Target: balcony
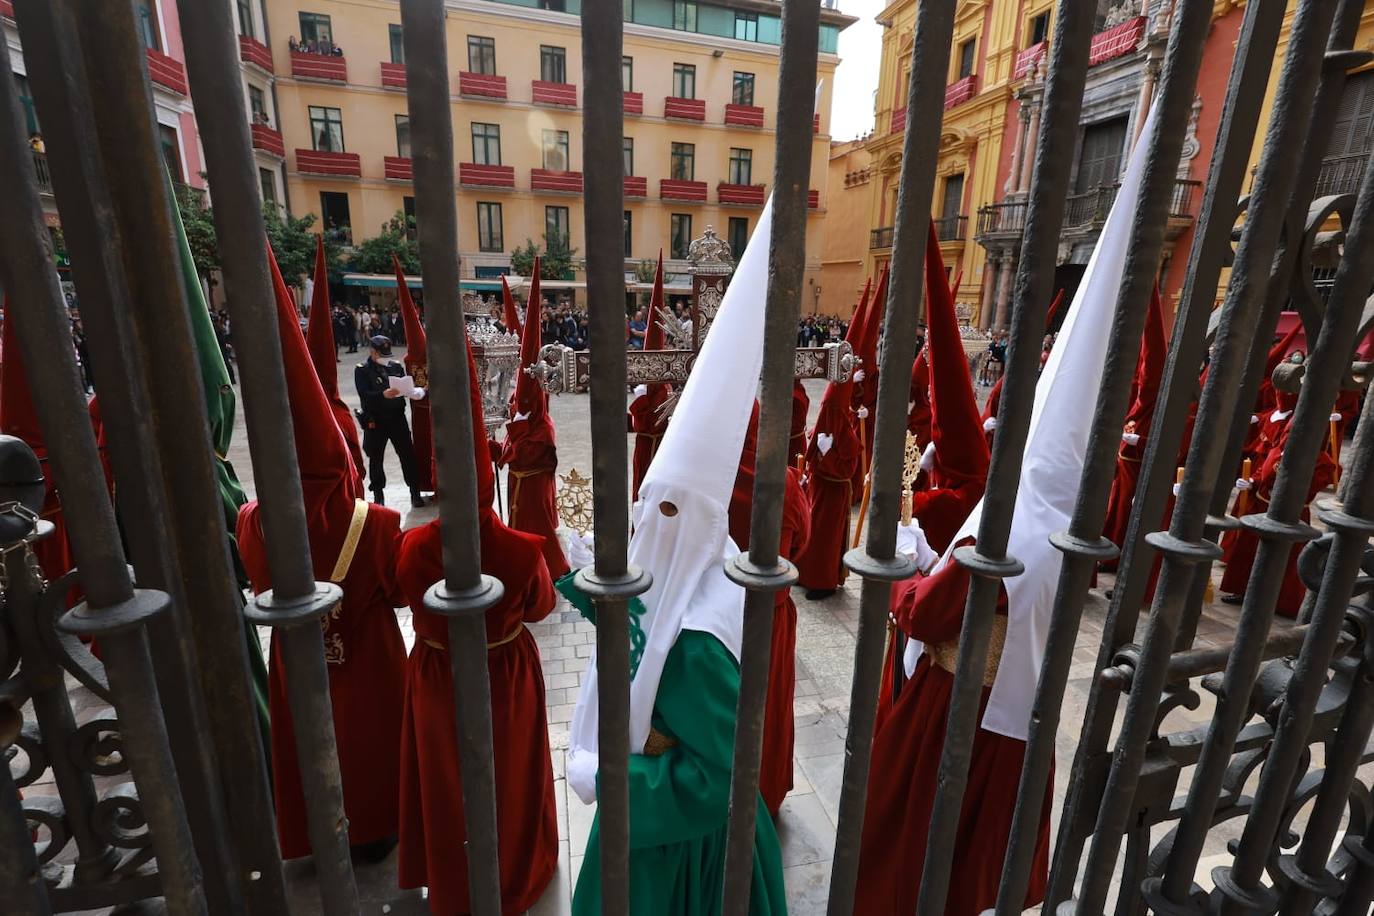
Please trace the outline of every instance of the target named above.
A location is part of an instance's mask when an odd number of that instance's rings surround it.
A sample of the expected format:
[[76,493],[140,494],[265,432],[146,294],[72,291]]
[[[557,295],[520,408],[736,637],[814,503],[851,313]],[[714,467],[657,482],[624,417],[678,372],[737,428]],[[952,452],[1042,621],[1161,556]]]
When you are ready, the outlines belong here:
[[1020,52],[1017,56],[1013,73],[1013,79],[1021,79],[1027,77],[1038,63],[1045,57],[1048,47],[1048,42],[1042,40]]
[[1105,221],[1115,200],[1119,184],[1099,186],[1088,191],[1071,195],[1066,199],[1065,214],[1062,226],[1063,230],[1092,229],[1100,228]]
[[34,166],[36,180],[41,193],[45,195],[52,195],[52,190],[50,173],[45,153],[34,151],[31,153]]
[[807,205],[809,209],[819,209],[820,205],[819,195],[819,191],[815,189],[808,190]]
[[503,100],[507,99],[507,78],[503,76],[462,71],[459,75],[459,94],[465,97],[486,98]]
[[557,193],[581,194],[583,190],[583,173],[578,171],[559,171],[536,168],[532,168],[531,173],[531,189],[537,191]]
[[514,166],[484,165],[472,163],[459,163],[459,182],[461,186],[495,188],[514,188]]
[[384,156],[384,176],[387,180],[409,182],[413,180],[412,161],[409,157]]
[[643,115],[643,92],[623,91],[623,111],[625,115]]
[[689,99],[667,96],[664,103],[664,118],[705,122],[705,101],[700,99]]
[[361,178],[360,155],[352,153],[301,149],[295,150],[297,170],[302,173],[321,176]]
[[269,154],[278,158],[285,158],[285,153],[284,143],[281,133],[265,123],[252,123],[250,127],[253,148]]
[[956,242],[965,240],[968,220],[967,215],[956,215],[939,218],[932,221],[939,242]]
[[647,199],[647,178],[636,176],[625,176],[623,180],[623,194],[625,198]]
[[989,241],[1011,238],[1019,239],[1025,228],[1027,203],[1024,198],[985,205],[979,208],[975,238],[987,248]]
[[1131,53],[1136,50],[1144,34],[1147,21],[1147,17],[1136,17],[1098,33],[1092,39],[1089,56],[1089,66],[1095,66]]
[[901,107],[892,110],[891,115],[890,129],[889,134],[895,134],[903,133],[906,125],[907,111],[907,107]]
[[976,75],[971,74],[948,85],[945,94],[944,109],[949,110],[972,99],[976,93]]
[[541,80],[532,80],[532,100],[534,104],[573,108],[577,107],[577,86],[573,84],[548,82]]
[[406,65],[382,61],[379,65],[381,80],[381,85],[385,88],[395,88],[404,90],[407,86]]
[[239,35],[240,58],[242,62],[256,67],[269,75],[274,73],[274,67],[271,53],[267,46],[251,37]]
[[765,201],[765,186],[761,184],[732,184],[723,182],[718,184],[717,189],[718,202],[723,205],[762,207]]
[[290,54],[292,76],[301,79],[343,83],[347,81],[347,66],[345,57],[319,54],[306,51],[292,50]]
[[813,115],[813,134],[820,134],[820,116],[818,112]]
[[705,203],[707,199],[708,187],[706,182],[666,179],[662,179],[660,183],[660,199],[669,200]]
[[764,108],[750,105],[726,104],[724,124],[752,128],[762,128],[764,124]]
[[1358,192],[1366,167],[1368,153],[1358,155],[1328,158],[1322,162],[1314,192],[1315,198],[1341,194],[1352,194]]
[[892,247],[894,231],[894,227],[883,227],[870,231],[870,250],[875,250],[888,249]]
[[0,17],[11,20],[14,20],[14,14],[12,0],[0,0]]
[[146,50],[149,73],[152,82],[164,88],[183,96],[188,94],[188,89],[185,71],[183,64],[171,57],[150,48]]

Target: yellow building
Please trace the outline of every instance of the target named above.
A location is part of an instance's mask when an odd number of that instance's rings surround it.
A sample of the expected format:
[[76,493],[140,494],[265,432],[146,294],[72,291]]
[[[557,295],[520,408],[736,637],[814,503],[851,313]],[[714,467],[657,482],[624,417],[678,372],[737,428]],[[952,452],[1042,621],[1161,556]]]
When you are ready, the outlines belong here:
[[818,284],[810,289],[811,297],[802,302],[802,314],[828,314],[847,318],[855,306],[865,278],[865,257],[869,225],[870,183],[872,172],[866,138],[830,144],[827,181],[827,208],[822,226],[821,275]]
[[[780,30],[779,4],[757,0],[627,0],[624,46],[626,268],[663,250],[671,272],[685,271],[686,245],[710,225],[740,251],[764,204],[773,172]],[[264,194],[273,193],[294,215],[317,214],[325,228],[351,243],[374,235],[397,211],[413,212],[404,58],[398,4],[392,0],[266,0],[264,28],[242,41],[246,91],[258,122],[254,138],[264,165]],[[461,256],[464,277],[491,277],[508,270],[510,249],[557,234],[583,253],[582,169],[581,94],[580,0],[449,0],[447,7]],[[824,81],[812,151],[812,221],[807,266],[813,286],[820,274],[819,223],[824,211],[828,125],[838,34],[854,18],[822,9],[818,77]],[[260,15],[251,0],[237,3],[240,21]]]

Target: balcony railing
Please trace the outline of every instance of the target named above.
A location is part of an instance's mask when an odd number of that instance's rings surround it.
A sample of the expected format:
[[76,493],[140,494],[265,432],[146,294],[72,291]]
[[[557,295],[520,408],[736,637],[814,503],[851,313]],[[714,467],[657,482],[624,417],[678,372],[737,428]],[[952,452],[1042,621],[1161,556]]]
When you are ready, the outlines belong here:
[[1089,65],[1094,66],[1135,51],[1144,34],[1147,18],[1142,16],[1128,20],[1094,35],[1090,46]]
[[1104,223],[1115,199],[1119,185],[1113,184],[1095,187],[1088,191],[1072,195],[1067,198],[1063,226],[1065,230],[1098,227]]
[[933,220],[937,238],[940,242],[955,241],[961,241],[965,239],[968,219],[967,215],[954,215]]
[[977,74],[971,74],[947,85],[944,106],[945,110],[949,110],[970,100],[977,94]]
[[1358,155],[1328,158],[1322,163],[1314,193],[1314,197],[1320,197],[1357,192],[1364,174],[1368,157],[1368,153]]
[[705,100],[666,96],[664,104],[664,117],[681,120],[704,121],[705,117]]
[[257,122],[250,125],[252,144],[254,148],[280,158],[284,158],[285,150],[283,138],[280,132],[272,128],[269,124]]
[[50,173],[45,153],[33,151],[32,156],[35,172],[39,189],[42,193],[51,193],[52,190]]
[[907,107],[893,108],[891,113],[890,128],[889,133],[892,134],[902,133],[905,128],[907,113]]
[[756,128],[762,128],[764,124],[764,108],[756,106],[728,103],[725,107],[725,114],[724,123],[728,125]]
[[459,88],[459,94],[466,97],[476,97],[498,99],[507,99],[507,77],[491,74],[484,74],[466,71],[461,71],[458,76]]
[[306,51],[292,50],[290,54],[292,77],[303,79],[336,82],[347,82],[347,65],[345,57],[328,55]]
[[642,199],[647,199],[647,178],[642,176],[630,176],[626,175],[623,180],[623,193],[625,198]]
[[623,111],[625,115],[643,115],[643,92],[623,91]]
[[406,89],[407,85],[407,77],[405,65],[391,62],[380,62],[379,65],[381,81],[381,85],[386,88]]
[[181,62],[150,47],[146,52],[150,78],[152,82],[169,90],[183,96],[188,94],[185,69]]
[[1020,79],[1029,75],[1033,69],[1046,55],[1048,47],[1048,42],[1043,40],[1019,52],[1017,56],[1013,72],[1013,79]]
[[1170,219],[1192,219],[1196,216],[1198,192],[1202,186],[1202,182],[1198,180],[1180,179],[1176,181],[1171,200],[1169,213]]
[[271,53],[267,46],[249,36],[239,35],[240,58],[242,62],[256,66],[268,74],[275,72]]
[[1026,200],[1003,201],[979,207],[976,231],[976,237],[983,238],[1001,235],[1019,235],[1024,231],[1027,205]]
[[531,84],[532,100],[533,104],[573,108],[577,107],[578,93],[577,85],[573,84],[552,82],[541,80],[533,80]]
[[894,227],[882,227],[870,231],[870,250],[886,249],[892,247]]

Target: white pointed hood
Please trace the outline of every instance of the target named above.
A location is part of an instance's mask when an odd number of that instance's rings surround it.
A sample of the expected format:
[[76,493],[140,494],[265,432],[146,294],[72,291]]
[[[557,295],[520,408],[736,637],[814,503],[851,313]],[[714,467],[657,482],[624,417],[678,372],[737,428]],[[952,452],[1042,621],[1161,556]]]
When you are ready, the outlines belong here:
[[[652,574],[652,586],[641,598],[645,610],[631,626],[644,634],[642,654],[635,658],[637,634],[632,633],[632,678],[630,696],[630,752],[641,753],[649,734],[651,715],[667,655],[684,628],[713,634],[738,660],[741,648],[745,590],[726,579],[723,563],[739,552],[728,536],[728,509],[762,363],[765,302],[768,284],[772,202],[770,197],[742,256],[659,447],[641,485],[628,554],[629,562]],[[598,682],[594,657],[585,673],[573,719],[567,766],[568,783],[585,803],[594,802],[598,746]]]
[[[1132,154],[1121,186],[1037,386],[1006,553],[1024,563],[1026,573],[1003,581],[1008,595],[1008,631],[997,674],[982,721],[982,728],[1018,740],[1027,740],[1031,707],[1037,686],[1063,555],[1048,542],[1051,534],[1067,530],[1078,493],[1094,411],[1083,409],[1083,392],[1096,392],[1101,386],[1109,335],[1116,307],[1142,183],[1146,156],[1156,128],[1156,113],[1152,109]],[[937,568],[950,561],[954,544],[978,534],[983,506],[981,500],[956,534]],[[911,671],[922,647],[913,640],[905,657]]]

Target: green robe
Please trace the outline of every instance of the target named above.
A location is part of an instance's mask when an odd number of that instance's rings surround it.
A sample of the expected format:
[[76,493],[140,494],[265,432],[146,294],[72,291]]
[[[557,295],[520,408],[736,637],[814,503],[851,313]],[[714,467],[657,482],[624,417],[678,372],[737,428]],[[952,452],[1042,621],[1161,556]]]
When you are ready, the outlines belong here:
[[[248,501],[245,493],[227,456],[232,438],[236,408],[236,397],[209,312],[173,191],[169,183],[168,190],[173,197],[172,214],[183,281],[186,291],[191,329],[196,347],[215,458],[215,471],[223,508],[231,555],[240,589],[248,584],[238,552],[235,536],[239,508]],[[245,619],[244,630],[256,710],[265,745],[269,737],[267,670],[255,627]],[[242,591],[236,593],[242,607]]]
[[[739,664],[717,638],[704,632],[683,630],[667,657],[652,717],[652,727],[678,743],[659,756],[631,755],[629,759],[630,822],[630,913],[636,916],[701,916],[721,911],[729,797],[739,680]],[[780,845],[774,826],[760,798],[756,815],[751,916],[786,916]],[[593,823],[572,906],[575,916],[597,916],[601,911],[599,813]]]

